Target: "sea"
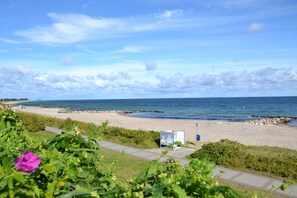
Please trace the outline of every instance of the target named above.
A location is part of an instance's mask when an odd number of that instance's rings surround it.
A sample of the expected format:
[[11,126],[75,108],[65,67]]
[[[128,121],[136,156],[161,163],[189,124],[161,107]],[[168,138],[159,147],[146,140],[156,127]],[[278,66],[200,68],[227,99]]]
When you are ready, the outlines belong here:
[[[51,107],[66,108],[71,111],[117,111],[126,113],[127,116],[148,118],[169,119],[211,120],[230,121],[236,121],[240,122],[244,121],[253,120],[265,117],[274,117],[281,116],[297,118],[297,97],[232,97],[228,98],[224,97],[225,98],[170,98],[148,99],[115,99],[69,100],[44,100],[32,101],[20,103],[20,105],[46,107]],[[292,125],[297,126],[296,120],[293,120]]]

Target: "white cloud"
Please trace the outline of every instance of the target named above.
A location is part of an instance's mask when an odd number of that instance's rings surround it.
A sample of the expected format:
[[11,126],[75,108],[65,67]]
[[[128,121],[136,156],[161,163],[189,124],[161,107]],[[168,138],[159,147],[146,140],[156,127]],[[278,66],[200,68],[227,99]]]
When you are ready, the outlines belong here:
[[15,67],[16,71],[17,71],[22,74],[25,75],[30,74],[31,70],[21,65],[18,65]]
[[193,27],[193,25],[198,25],[194,23],[188,23],[188,21],[184,16],[183,18],[184,12],[184,11],[180,9],[175,9],[177,10],[166,10],[160,13],[155,14],[154,17],[144,18],[140,21],[136,20],[136,23],[132,23],[131,30],[137,31],[138,32],[147,31],[151,31],[168,29],[179,28],[183,28],[187,26],[189,27]]
[[253,23],[249,25],[247,29],[247,32],[252,33],[262,30],[264,28],[264,24],[260,23]]
[[181,19],[185,11],[177,9],[179,10],[167,10],[161,13],[154,15],[133,17],[121,18],[113,18],[93,17],[82,14],[68,14],[48,13],[48,16],[53,20],[52,24],[34,27],[29,29],[16,31],[13,33],[17,36],[23,37],[31,42],[50,44],[61,44],[74,43],[96,38],[104,38],[114,36],[119,34],[123,34],[136,32],[160,30],[161,29],[167,29],[185,26]]
[[32,42],[43,43],[58,44],[73,43],[92,38],[99,34],[106,33],[106,30],[120,26],[120,22],[116,19],[98,18],[93,18],[86,15],[80,14],[65,14],[49,13],[48,16],[55,21],[54,23],[49,26],[37,26],[28,30],[16,31],[15,34],[25,38]]
[[174,10],[166,10],[161,13],[156,15],[158,19],[159,18],[165,20],[166,20],[176,17],[182,16],[184,13],[185,12],[181,9],[176,9]]
[[[200,34],[212,36],[218,33],[231,35],[237,33],[236,27],[241,23],[247,24],[251,21],[260,20],[266,21],[270,18],[295,13],[297,7],[292,3],[282,4],[278,2],[272,2],[268,0],[245,0],[241,1],[235,0],[227,0],[210,2],[204,1],[191,2],[189,5],[193,4],[193,9],[174,9],[162,10],[157,13],[153,13],[145,15],[118,17],[110,17],[106,18],[94,16],[90,16],[83,14],[77,14],[49,13],[48,16],[53,22],[13,32],[18,36],[24,38],[28,41],[37,43],[56,44],[75,43],[93,39],[102,39],[118,37],[133,38],[134,34],[150,31],[169,30],[189,30],[196,33],[198,38]],[[252,23],[245,29],[249,32],[255,32],[264,28],[264,24],[258,23]],[[199,9],[204,6],[210,6],[219,10],[214,13]],[[235,7],[235,12],[229,12],[225,13],[226,9],[220,9],[225,6]],[[95,1],[86,1],[86,6]],[[245,9],[242,13],[241,9]],[[240,9],[236,9],[238,6]]]
[[126,98],[146,96],[157,97],[165,97],[173,95],[182,97],[190,94],[193,96],[232,96],[236,95],[245,96],[270,95],[297,95],[297,70],[292,68],[280,68],[278,69],[269,67],[251,71],[232,71],[217,73],[210,73],[186,75],[181,74],[152,76],[146,79],[137,79],[132,73],[122,72],[100,73],[95,73],[88,75],[60,74],[42,73],[37,73],[20,66],[0,69],[0,89],[4,97],[8,96],[12,97],[16,96],[21,97],[51,99],[74,98]]
[[116,52],[125,53],[140,53],[144,51],[144,49],[140,47],[134,46],[125,46],[121,49],[116,51]]
[[158,76],[159,82],[158,88],[161,88],[160,91],[167,92],[172,92],[174,91],[200,93],[208,94],[211,93],[215,96],[225,94],[230,94],[234,92],[242,96],[249,94],[252,95],[272,94],[277,93],[281,95],[287,93],[296,94],[296,90],[289,91],[288,87],[294,86],[293,87],[297,86],[297,70],[290,68],[283,68],[277,69],[268,67],[252,71],[233,71],[217,73],[208,73],[200,75],[191,75],[193,76],[178,74],[171,76]]

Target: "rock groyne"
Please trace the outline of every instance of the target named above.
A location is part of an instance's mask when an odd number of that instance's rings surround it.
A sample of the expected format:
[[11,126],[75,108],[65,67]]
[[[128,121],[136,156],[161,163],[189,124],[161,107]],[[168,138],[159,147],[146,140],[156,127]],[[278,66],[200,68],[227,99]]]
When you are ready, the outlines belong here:
[[294,118],[288,117],[270,117],[268,118],[264,118],[256,120],[252,120],[248,122],[251,123],[253,123],[259,125],[280,125],[287,124],[291,121],[295,119]]

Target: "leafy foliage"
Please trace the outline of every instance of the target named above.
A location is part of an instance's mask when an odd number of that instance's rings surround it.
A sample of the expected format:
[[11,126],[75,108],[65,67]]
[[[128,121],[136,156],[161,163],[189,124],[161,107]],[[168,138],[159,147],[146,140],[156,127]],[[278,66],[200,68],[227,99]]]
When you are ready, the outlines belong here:
[[234,141],[226,140],[222,140],[219,142],[213,143],[209,143],[202,146],[202,148],[194,152],[190,157],[200,159],[205,159],[213,162],[219,165],[224,165],[224,166],[242,169],[248,169],[254,171],[262,172],[273,175],[295,179],[297,179],[297,151],[282,148],[268,147],[250,146],[246,146]]
[[43,118],[39,117],[40,116],[33,114],[28,115],[30,116],[22,116],[22,119],[23,123],[27,129],[28,131],[32,132],[36,132],[41,131],[45,129],[45,123]]
[[27,132],[23,126],[22,122],[16,114],[10,109],[5,107],[1,108],[0,109],[0,161],[2,158],[2,162],[7,166],[9,166],[8,161],[16,157],[17,157],[18,153],[22,153],[25,149],[26,144],[30,141],[28,137],[28,133]]
[[[28,123],[33,123],[33,120],[36,120],[36,116],[39,123],[43,123],[43,125],[50,126],[62,129],[69,131],[73,129],[73,126],[77,126],[81,130],[83,134],[94,137],[94,136],[101,137],[104,139],[131,146],[142,148],[159,148],[159,133],[155,131],[134,130],[118,127],[108,126],[108,121],[104,122],[100,125],[96,125],[93,123],[89,123],[72,120],[68,117],[66,120],[39,115],[28,113],[21,112],[17,112],[17,115],[21,117],[21,119],[32,120]],[[28,127],[26,128],[30,131]]]
[[240,197],[237,193],[230,188],[225,186],[217,186],[213,179],[212,172],[214,165],[209,163],[205,161],[200,161],[196,159],[191,161],[189,165],[186,169],[179,165],[179,163],[173,159],[169,159],[161,164],[156,159],[147,170],[141,174],[133,181],[131,183],[132,197],[163,197],[161,196],[169,197],[227,197]]
[[158,146],[159,141],[160,137],[158,132],[154,131],[134,130],[117,127],[108,127],[107,129],[107,133],[104,137],[105,139],[114,141],[128,145],[132,145],[136,147],[145,148],[157,148]]
[[[20,125],[21,121],[17,118],[13,112],[1,109],[1,116],[0,135],[0,197],[47,197],[45,198],[57,197],[149,197],[239,197],[239,195],[228,187],[224,186],[219,186],[213,179],[212,173],[213,165],[204,161],[192,160],[190,164],[187,168],[183,168],[177,161],[170,159],[160,164],[158,160],[153,161],[149,168],[138,176],[127,183],[120,180],[118,181],[109,169],[101,164],[102,157],[100,153],[100,147],[94,139],[86,140],[75,130],[71,132],[58,135],[48,142],[41,139],[32,139],[26,136],[27,131]],[[42,159],[38,169],[32,172],[21,172],[16,170],[13,159],[20,156],[22,152],[30,150]],[[13,124],[7,124],[7,116],[14,120]]]
[[[89,195],[96,188],[95,192],[99,194],[103,195],[111,191],[115,193],[122,188],[113,181],[113,176],[109,170],[101,167],[100,161],[102,157],[100,154],[100,149],[95,140],[85,140],[78,134],[74,132],[66,133],[56,136],[49,142],[38,139],[32,139],[25,135],[28,133],[23,128],[16,133],[16,127],[12,125],[6,130],[8,125],[4,125],[7,116],[15,117],[16,123],[21,123],[15,115],[13,111],[5,109],[1,110],[1,115],[6,115],[1,118],[0,161],[0,197],[53,197],[70,193],[74,194]],[[21,152],[28,151],[29,149],[39,156],[42,160],[41,164],[38,170],[28,173],[16,171],[15,165],[13,159],[20,156]],[[118,188],[113,190],[116,186]]]
[[23,125],[22,122],[19,118],[15,113],[15,112],[3,105],[2,109],[0,106],[0,126],[2,130],[1,133],[1,135],[5,136],[4,135],[12,132],[13,130],[18,136],[23,129]]

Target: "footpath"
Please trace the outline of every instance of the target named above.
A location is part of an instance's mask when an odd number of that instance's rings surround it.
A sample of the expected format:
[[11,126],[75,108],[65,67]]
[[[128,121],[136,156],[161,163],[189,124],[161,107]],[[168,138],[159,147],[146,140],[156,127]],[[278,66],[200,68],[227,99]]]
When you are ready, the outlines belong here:
[[[265,190],[269,190],[273,188],[278,187],[282,184],[282,181],[276,179],[258,175],[244,172],[217,166],[213,171],[213,175],[218,178],[231,182],[253,187],[259,189]],[[119,152],[124,151],[124,153],[130,155],[138,157],[144,159],[148,160],[152,160],[158,158],[162,153],[163,149],[140,149],[126,146],[118,144],[105,141],[100,141],[99,144],[102,148],[104,148]],[[179,163],[183,165],[187,165],[191,160],[184,158],[189,155],[195,151],[194,149],[184,148],[178,148],[174,150],[168,150],[168,154],[161,158],[161,162],[166,160],[169,158],[173,158],[180,162]],[[287,187],[285,191],[277,190],[276,193],[290,197],[297,198],[297,184]],[[48,131],[59,134],[63,131],[56,128],[50,127],[46,127],[46,131]]]

